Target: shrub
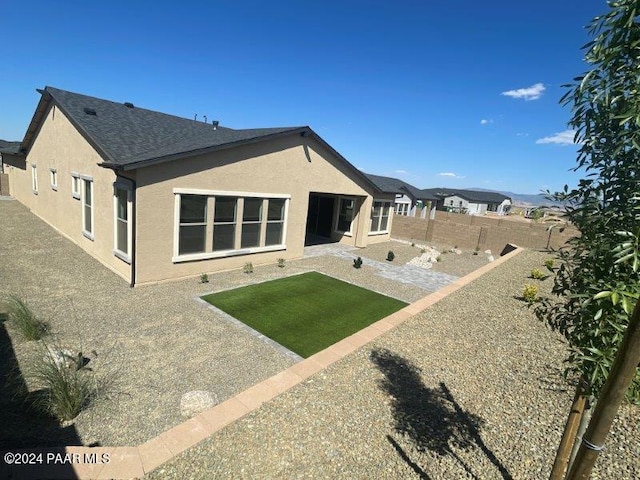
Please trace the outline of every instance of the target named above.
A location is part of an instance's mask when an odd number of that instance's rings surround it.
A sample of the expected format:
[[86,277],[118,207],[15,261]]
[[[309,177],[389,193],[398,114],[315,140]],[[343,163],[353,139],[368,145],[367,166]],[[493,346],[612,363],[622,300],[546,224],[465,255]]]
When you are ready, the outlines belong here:
[[46,323],[38,319],[25,302],[24,302],[17,297],[12,295],[7,301],[8,317],[11,323],[23,336],[27,340],[38,340],[47,335],[49,329]]
[[472,254],[475,256],[479,255],[479,250],[477,247],[473,252]]
[[392,261],[395,259],[395,255],[393,251],[390,250],[387,255],[386,260],[391,262]]
[[279,258],[277,261],[277,263],[278,267],[283,268],[285,267],[285,259],[283,258]]
[[438,255],[436,258],[436,262],[441,262],[443,260],[441,256],[442,255]]
[[546,260],[544,264],[547,269],[552,272],[554,271],[554,259],[552,258],[550,258]]
[[253,265],[251,262],[246,262],[243,269],[244,273],[250,274],[248,273],[253,273],[254,270]]
[[363,263],[363,261],[361,257],[356,257],[358,258],[353,260],[353,264],[354,268],[359,269],[360,269]]
[[45,345],[40,356],[28,368],[28,376],[40,390],[32,399],[32,406],[38,411],[53,416],[61,421],[68,421],[73,419],[97,397],[99,390],[99,386],[92,371],[85,366],[88,361],[80,352],[77,356],[65,350],[57,350]]
[[208,274],[204,273],[200,275],[200,282],[204,284],[205,283],[209,283],[209,279]]
[[538,286],[534,284],[527,284],[524,286],[523,295],[523,300],[530,304],[534,303],[537,300],[538,296]]
[[538,280],[542,279],[543,278],[543,274],[541,270],[537,268],[535,268],[531,270],[531,275],[530,273],[531,278]]

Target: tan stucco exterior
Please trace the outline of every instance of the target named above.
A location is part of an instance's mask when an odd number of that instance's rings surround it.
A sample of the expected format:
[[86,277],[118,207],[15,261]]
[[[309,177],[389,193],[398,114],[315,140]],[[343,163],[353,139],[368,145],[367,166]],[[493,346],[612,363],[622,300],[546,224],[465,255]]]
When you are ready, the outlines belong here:
[[[108,267],[126,279],[130,279],[131,266],[113,255],[113,183],[116,178],[114,171],[97,166],[103,160],[71,123],[67,117],[56,106],[52,106],[47,112],[26,159],[20,157],[5,155],[5,167],[10,179],[10,194],[26,206],[35,214]],[[72,172],[93,178],[94,192],[94,240],[85,237],[82,232],[82,201],[72,196]],[[35,163],[38,182],[37,195],[32,188],[32,167]],[[50,173],[51,168],[56,169],[58,187],[55,191],[51,186]]]
[[[393,195],[376,195],[372,186],[319,141],[312,137],[293,134],[265,141],[143,167],[119,174],[136,180],[135,201],[135,238],[134,259],[136,284],[157,282],[242,267],[247,261],[255,264],[274,263],[280,258],[291,259],[300,258],[303,253],[310,193],[355,199],[356,207],[350,236],[333,231],[332,239],[360,247],[388,240],[391,233],[369,235],[370,215],[374,199],[393,202]],[[113,170],[99,166],[104,160],[55,105],[47,111],[26,158],[17,156],[5,157],[6,170],[10,178],[11,195],[64,235],[125,279],[131,281],[131,264],[114,255],[114,183],[118,177]],[[176,189],[193,189],[206,192],[248,192],[253,194],[284,195],[289,199],[284,243],[287,247],[281,250],[192,261],[175,261]],[[94,187],[94,239],[88,239],[82,232],[82,202],[72,196],[72,173],[92,177]],[[32,164],[37,166],[38,186],[37,195],[32,191]],[[50,171],[56,169],[58,181],[57,191],[51,187]],[[387,231],[391,231],[392,213]],[[337,208],[333,217],[337,222]]]

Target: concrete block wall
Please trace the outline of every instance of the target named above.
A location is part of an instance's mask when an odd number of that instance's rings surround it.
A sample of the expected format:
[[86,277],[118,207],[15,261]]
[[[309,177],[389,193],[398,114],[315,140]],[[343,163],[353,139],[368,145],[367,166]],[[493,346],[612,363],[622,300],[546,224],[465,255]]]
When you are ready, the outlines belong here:
[[457,246],[464,249],[473,249],[478,248],[483,251],[489,249],[495,253],[500,253],[506,244],[511,243],[522,247],[535,249],[560,248],[572,237],[578,235],[577,229],[570,227],[558,227],[548,230],[548,224],[520,223],[508,220],[485,217],[480,217],[442,212],[437,212],[434,220],[415,219],[411,217],[395,216],[391,233],[393,237],[418,242],[430,243],[444,247]]

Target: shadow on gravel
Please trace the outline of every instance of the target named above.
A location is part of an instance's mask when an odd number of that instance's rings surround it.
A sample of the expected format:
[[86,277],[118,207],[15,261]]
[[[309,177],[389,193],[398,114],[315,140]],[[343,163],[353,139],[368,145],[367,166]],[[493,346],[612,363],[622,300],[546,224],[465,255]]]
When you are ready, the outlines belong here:
[[[420,369],[403,358],[386,349],[378,349],[371,352],[370,359],[385,376],[379,380],[379,387],[391,397],[396,432],[410,439],[418,451],[423,452],[428,450],[440,456],[452,456],[472,478],[479,478],[482,472],[474,473],[471,469],[456,453],[454,449],[467,450],[478,447],[496,467],[504,479],[512,479],[511,474],[482,440],[480,432],[484,422],[480,417],[464,410],[455,400],[450,391],[444,383],[440,383],[438,389],[429,388],[422,382]],[[399,455],[422,479],[430,478],[407,454],[391,436],[386,437]]]

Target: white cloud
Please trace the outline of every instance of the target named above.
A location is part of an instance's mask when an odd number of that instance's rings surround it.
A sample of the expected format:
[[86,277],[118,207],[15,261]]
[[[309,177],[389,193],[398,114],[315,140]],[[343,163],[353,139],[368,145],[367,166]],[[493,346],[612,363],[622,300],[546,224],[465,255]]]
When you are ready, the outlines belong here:
[[526,101],[539,99],[542,95],[546,88],[543,83],[537,83],[529,87],[506,91],[501,93],[501,95],[506,96],[513,98],[519,99],[523,99]]
[[400,169],[398,170],[394,170],[394,173],[400,174],[404,174],[408,172],[405,170]]
[[462,176],[461,176],[451,172],[441,172],[443,173],[439,173],[438,176],[441,176],[455,178],[461,179],[466,177]]
[[564,130],[566,131],[556,133],[553,135],[541,138],[536,140],[536,144],[552,144],[564,146],[573,145],[575,132],[574,130]]
[[494,122],[493,121],[492,119],[481,119],[480,124],[482,125],[486,125]]
[[529,133],[523,133],[520,132],[516,133],[516,136],[525,136],[525,137],[529,136]]

